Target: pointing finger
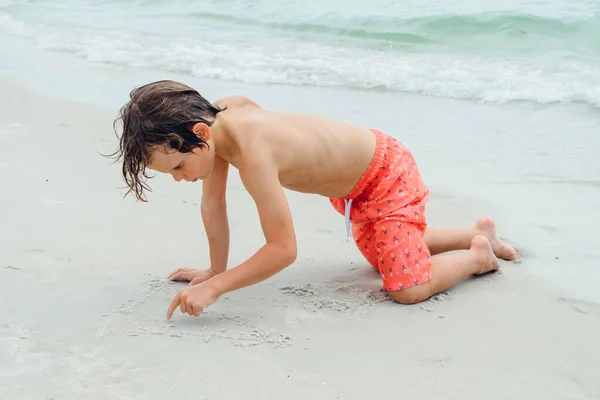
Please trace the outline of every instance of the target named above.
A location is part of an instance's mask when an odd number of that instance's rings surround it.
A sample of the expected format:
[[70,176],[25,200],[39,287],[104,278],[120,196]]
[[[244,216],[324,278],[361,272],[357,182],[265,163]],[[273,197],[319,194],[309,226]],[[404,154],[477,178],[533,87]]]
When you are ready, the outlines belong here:
[[168,309],[167,313],[167,317],[169,320],[172,316],[174,311],[180,303],[180,294],[178,293],[172,301]]

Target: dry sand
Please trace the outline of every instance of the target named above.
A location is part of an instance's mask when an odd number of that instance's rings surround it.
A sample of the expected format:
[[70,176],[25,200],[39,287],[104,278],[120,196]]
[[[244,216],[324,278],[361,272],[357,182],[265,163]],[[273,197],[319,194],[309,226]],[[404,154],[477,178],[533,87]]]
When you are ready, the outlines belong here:
[[[566,299],[522,270],[536,259],[521,248],[524,256],[518,263],[501,262],[501,272],[466,281],[422,304],[410,306],[395,305],[380,290],[380,280],[345,236],[343,217],[334,212],[326,199],[288,192],[299,241],[299,261],[268,281],[224,296],[197,319],[176,313],[170,322],[164,316],[170,300],[184,284],[170,283],[164,278],[174,269],[182,266],[205,267],[208,251],[199,213],[200,184],[175,184],[169,177],[155,177],[147,205],[122,196],[119,167],[98,154],[114,150],[116,142],[110,127],[117,110],[43,97],[6,80],[0,82],[0,176],[2,191],[0,217],[0,399],[364,399],[387,398],[422,399],[600,399],[600,305]],[[261,234],[256,211],[233,170],[228,192],[232,239],[231,266],[245,259],[261,245]],[[451,225],[459,221],[479,218],[462,202],[455,206],[433,190],[429,216],[431,224]]]

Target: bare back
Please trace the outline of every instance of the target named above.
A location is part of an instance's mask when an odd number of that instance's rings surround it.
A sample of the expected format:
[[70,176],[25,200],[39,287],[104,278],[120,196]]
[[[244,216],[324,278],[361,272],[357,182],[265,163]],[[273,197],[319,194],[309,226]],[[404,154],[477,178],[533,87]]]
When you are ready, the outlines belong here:
[[237,167],[239,157],[267,157],[275,160],[281,185],[291,190],[308,193],[314,193],[329,197],[343,197],[349,193],[365,171],[373,156],[375,148],[375,136],[370,130],[318,115],[291,113],[264,109],[247,98],[235,98],[220,101],[229,108],[218,115],[228,138],[240,150],[237,156],[226,160]]

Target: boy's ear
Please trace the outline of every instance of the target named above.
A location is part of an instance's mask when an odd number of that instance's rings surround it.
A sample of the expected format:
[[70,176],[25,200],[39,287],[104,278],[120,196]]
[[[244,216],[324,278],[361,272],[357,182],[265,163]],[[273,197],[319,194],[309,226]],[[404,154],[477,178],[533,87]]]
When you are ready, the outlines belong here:
[[207,141],[208,140],[210,139],[210,133],[211,135],[210,128],[206,124],[199,122],[198,122],[193,125],[192,129],[193,133]]

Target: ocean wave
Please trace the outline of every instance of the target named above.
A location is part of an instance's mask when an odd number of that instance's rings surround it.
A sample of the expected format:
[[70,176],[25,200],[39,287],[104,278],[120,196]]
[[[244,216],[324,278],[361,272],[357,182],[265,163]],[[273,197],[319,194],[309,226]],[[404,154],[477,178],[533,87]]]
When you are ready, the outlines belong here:
[[187,73],[197,77],[265,84],[309,85],[412,92],[435,96],[499,103],[514,101],[555,102],[582,102],[600,106],[600,64],[591,60],[569,58],[559,62],[551,57],[526,58],[514,57],[488,57],[476,54],[464,54],[450,51],[398,52],[367,46],[350,48],[321,41],[285,40],[263,41],[242,37],[198,40],[192,35],[167,36],[114,29],[104,29],[58,24],[32,24],[0,12],[0,32],[26,38],[35,42],[41,48],[70,53],[94,62]]
[[0,29],[4,32],[8,34],[27,38],[35,36],[36,30],[24,21],[19,20],[14,18],[10,15],[2,13],[0,13]]
[[478,37],[491,37],[516,38],[527,41],[531,38],[550,37],[554,40],[565,40],[582,39],[588,42],[592,40],[600,52],[600,17],[596,15],[584,18],[559,19],[528,14],[484,13],[473,15],[439,15],[422,17],[406,18],[395,16],[362,16],[346,17],[322,15],[312,16],[310,19],[260,16],[241,16],[233,14],[206,12],[198,12],[190,15],[201,20],[210,20],[233,26],[253,26],[282,31],[353,37],[357,38],[416,43],[427,43],[439,41],[446,42],[456,39],[472,39]]

